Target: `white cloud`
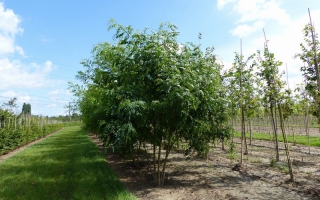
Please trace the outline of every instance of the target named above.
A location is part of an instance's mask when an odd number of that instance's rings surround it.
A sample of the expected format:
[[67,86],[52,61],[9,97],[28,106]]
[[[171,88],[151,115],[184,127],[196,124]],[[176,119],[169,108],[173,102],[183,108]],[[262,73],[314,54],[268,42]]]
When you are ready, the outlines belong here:
[[[289,83],[291,90],[296,85],[302,82],[302,73],[300,69],[303,64],[299,58],[293,59],[294,55],[301,52],[300,43],[304,43],[304,35],[302,31],[305,25],[309,23],[309,17],[307,12],[306,14],[296,20],[292,20],[281,28],[279,31],[271,33],[266,32],[266,36],[268,41],[268,45],[270,52],[274,53],[277,60],[283,62],[283,65],[279,69],[281,72],[286,71],[286,65],[287,65],[289,77]],[[243,52],[247,56],[257,51],[258,49],[263,52],[263,48],[265,41],[263,34],[260,37],[253,39],[252,44]],[[314,10],[311,14],[314,19],[320,19],[320,10]],[[319,33],[319,29],[316,28],[320,26],[320,21],[314,21],[317,33]],[[284,75],[282,79],[286,80],[286,75]]]
[[63,95],[73,96],[72,95],[72,93],[68,90],[60,89],[56,89],[51,91],[48,93],[48,95],[53,96],[62,94]]
[[219,9],[223,9],[224,6],[229,3],[235,2],[237,0],[218,0],[217,3],[218,10]]
[[19,105],[25,102],[27,103],[30,102],[31,98],[27,93],[20,92],[16,92],[11,90],[10,90],[0,93],[0,98],[2,102],[7,102],[11,99],[15,97],[17,97],[17,102]]
[[223,8],[224,5],[228,3],[233,3],[233,12],[238,16],[238,20],[234,23],[238,25],[233,29],[229,31],[232,35],[242,37],[250,35],[255,32],[259,29],[262,29],[267,22],[270,23],[275,21],[279,24],[284,25],[290,23],[290,16],[286,12],[286,10],[281,8],[281,0],[229,0],[231,1],[225,0],[227,1],[218,1],[217,4],[218,8]]
[[236,22],[238,23],[242,23],[259,20],[274,20],[282,24],[288,23],[290,19],[288,13],[287,15],[285,9],[281,9],[280,6],[281,2],[278,0],[238,0],[234,6],[233,10],[242,17]]
[[54,104],[50,104],[46,106],[49,108],[54,108],[58,105]]
[[249,35],[252,33],[256,32],[257,30],[261,30],[264,26],[265,23],[262,21],[258,21],[256,22],[251,26],[250,26],[246,24],[239,25],[234,29],[230,31],[229,32],[233,35],[237,36],[242,37]]
[[13,53],[16,51],[21,54],[21,52],[23,52],[22,48],[15,45],[15,36],[18,34],[22,34],[23,30],[23,29],[19,27],[20,20],[18,16],[10,9],[5,9],[4,6],[3,2],[0,2],[0,51],[0,55],[4,55],[9,53]]
[[2,58],[0,61],[0,81],[1,79],[0,89],[15,88],[35,88],[40,87],[51,86],[58,82],[57,81],[48,79],[47,76],[52,69],[52,62],[48,61],[41,65],[33,63],[29,66],[21,64],[19,60],[15,60],[11,61],[7,58]]
[[19,46],[15,46],[15,50],[22,56],[26,56],[25,55],[23,48]]
[[[25,58],[25,53],[23,47],[17,44],[16,37],[24,31],[20,26],[21,20],[11,9],[5,8],[4,3],[0,2],[0,84],[0,107],[3,102],[8,102],[12,97],[17,97],[17,103],[20,107],[17,111],[21,111],[20,109],[23,102],[32,103],[32,114],[51,114],[58,112],[62,112],[64,105],[67,105],[70,100],[63,100],[73,96],[67,89],[57,89],[57,86],[61,86],[62,83],[65,84],[64,80],[50,79],[50,73],[57,68],[50,60],[48,60],[42,63],[28,63],[24,61],[20,61],[19,59],[9,59],[10,54],[20,55]],[[51,88],[55,91],[49,92],[47,96],[43,96],[42,91]],[[45,37],[43,41],[48,41]],[[42,93],[39,93],[39,88],[42,92]]]
[[43,73],[49,73],[53,68],[52,67],[53,65],[51,61],[46,61],[44,66],[42,70]]
[[[286,71],[286,65],[287,65],[289,77],[289,83],[291,90],[296,85],[302,82],[302,73],[300,69],[303,64],[299,58],[295,59],[292,57],[296,54],[301,52],[300,43],[304,42],[304,35],[302,31],[305,25],[309,23],[309,17],[307,11],[302,11],[294,16],[290,16],[286,10],[282,8],[282,1],[278,0],[238,0],[232,3],[233,7],[232,12],[239,17],[234,21],[234,28],[229,31],[232,36],[245,37],[244,44],[243,54],[246,58],[259,50],[263,53],[263,49],[265,41],[261,28],[266,27],[266,35],[268,42],[268,46],[270,51],[275,54],[276,59],[283,62],[283,64],[279,69],[281,72]],[[315,24],[316,32],[320,33],[320,21],[315,19],[320,19],[320,9],[313,8],[311,14]],[[238,51],[239,45],[232,45],[232,48],[226,46],[221,56],[228,59],[224,63],[231,63],[230,51]],[[261,34],[253,34],[259,29],[261,30]],[[287,74],[283,75],[283,80],[286,80]]]

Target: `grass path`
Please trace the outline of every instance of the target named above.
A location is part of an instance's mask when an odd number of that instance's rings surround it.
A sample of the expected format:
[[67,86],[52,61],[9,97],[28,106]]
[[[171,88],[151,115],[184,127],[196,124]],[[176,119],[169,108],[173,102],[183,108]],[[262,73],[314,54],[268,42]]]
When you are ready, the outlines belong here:
[[93,144],[84,131],[77,126],[68,127],[46,139],[28,148],[12,157],[7,159],[0,163],[0,199],[33,199],[31,200],[42,199],[120,199],[136,199],[133,195],[126,191],[123,185],[107,165],[106,161],[100,154],[95,144]]
[[[297,135],[296,134],[295,139],[296,144],[301,144],[307,146],[308,146],[308,137],[306,136],[301,135]],[[253,134],[253,138],[255,139],[262,140],[266,140],[270,141],[270,135],[266,133],[258,133],[254,132]],[[310,146],[314,146],[319,147],[320,145],[320,137],[312,136],[310,136]],[[291,134],[287,134],[287,138],[289,143],[293,143],[294,142],[293,137]],[[283,136],[281,132],[278,132],[278,140],[279,142],[283,142]],[[241,133],[239,132],[235,132],[235,137],[239,138],[241,137]],[[246,135],[246,138],[250,138],[250,134],[248,132]],[[273,136],[273,133],[271,133],[271,140]]]

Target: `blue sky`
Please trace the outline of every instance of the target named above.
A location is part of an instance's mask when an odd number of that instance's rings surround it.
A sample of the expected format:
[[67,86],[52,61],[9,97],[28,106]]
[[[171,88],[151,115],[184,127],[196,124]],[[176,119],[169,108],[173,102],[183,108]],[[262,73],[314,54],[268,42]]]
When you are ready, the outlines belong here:
[[18,97],[19,112],[24,102],[31,104],[33,114],[50,116],[67,114],[64,106],[73,100],[72,94],[67,90],[68,81],[76,82],[75,77],[77,71],[82,70],[81,60],[91,56],[90,52],[95,44],[112,40],[113,32],[107,32],[108,22],[111,18],[124,25],[131,25],[138,30],[147,27],[156,29],[159,23],[169,21],[177,25],[180,32],[179,43],[192,42],[198,43],[198,32],[202,33],[202,47],[214,46],[217,54],[227,68],[231,66],[235,51],[239,51],[239,39],[243,39],[243,52],[247,56],[263,48],[263,28],[265,29],[269,42],[269,46],[279,60],[288,65],[290,88],[301,82],[300,61],[292,58],[294,54],[300,52],[299,46],[303,38],[302,29],[308,22],[308,6],[311,10],[316,29],[320,30],[320,5],[319,0],[190,0],[122,0],[114,1],[54,0],[30,0],[26,1],[16,0],[0,0],[0,105],[14,97]]

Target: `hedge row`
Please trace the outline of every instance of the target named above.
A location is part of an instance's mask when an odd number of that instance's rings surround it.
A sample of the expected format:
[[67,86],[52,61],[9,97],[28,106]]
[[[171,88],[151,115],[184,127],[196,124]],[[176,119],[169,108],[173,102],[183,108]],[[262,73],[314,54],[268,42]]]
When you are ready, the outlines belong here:
[[0,125],[0,155],[2,155],[8,153],[8,152],[33,141],[41,138],[62,128],[62,124],[58,123],[50,123],[38,120],[29,121],[29,122],[25,121],[24,123],[20,123],[19,125],[12,123],[11,125],[7,126]]

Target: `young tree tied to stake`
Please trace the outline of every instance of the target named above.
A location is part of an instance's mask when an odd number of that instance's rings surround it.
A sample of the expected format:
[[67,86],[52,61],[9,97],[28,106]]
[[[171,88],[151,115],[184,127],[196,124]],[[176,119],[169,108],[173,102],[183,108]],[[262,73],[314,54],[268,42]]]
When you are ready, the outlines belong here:
[[315,28],[311,19],[310,9],[309,11],[310,23],[305,26],[303,30],[304,36],[304,43],[300,44],[301,49],[302,53],[298,53],[293,57],[298,58],[307,65],[301,66],[301,70],[306,81],[306,85],[305,88],[309,95],[312,99],[312,106],[314,110],[312,114],[317,117],[318,120],[319,130],[320,133],[320,78],[319,74],[320,52],[320,46],[318,38],[318,34],[315,32]]
[[275,139],[276,159],[277,163],[280,160],[279,157],[278,132],[277,134],[277,113],[279,114],[280,126],[283,137],[287,160],[290,176],[290,180],[294,181],[292,166],[290,157],[288,144],[287,137],[285,131],[283,112],[282,110],[284,106],[285,96],[286,92],[282,92],[284,89],[284,83],[281,79],[281,75],[279,71],[278,67],[282,65],[282,62],[276,60],[274,54],[269,52],[268,44],[266,38],[265,41],[264,51],[263,58],[258,50],[258,62],[260,63],[259,68],[260,71],[257,73],[260,77],[263,84],[264,82],[264,88],[265,92],[264,99],[267,103],[268,101],[271,116],[272,126],[274,134]]

